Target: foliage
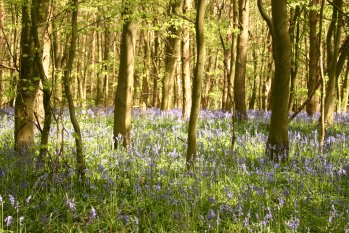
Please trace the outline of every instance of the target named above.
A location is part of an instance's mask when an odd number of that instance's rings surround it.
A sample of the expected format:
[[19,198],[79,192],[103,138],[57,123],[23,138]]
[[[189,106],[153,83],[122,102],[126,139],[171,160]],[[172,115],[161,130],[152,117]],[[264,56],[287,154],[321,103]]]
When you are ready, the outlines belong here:
[[237,125],[236,150],[230,151],[231,121],[231,114],[217,111],[202,111],[200,115],[201,121],[198,134],[198,155],[197,168],[194,173],[187,173],[185,165],[185,158],[187,122],[182,119],[180,111],[161,112],[151,108],[144,114],[137,110],[133,110],[133,146],[127,153],[122,149],[113,152],[112,125],[112,109],[93,109],[80,111],[79,115],[83,136],[85,140],[84,151],[88,168],[86,184],[81,185],[75,181],[75,165],[73,131],[68,119],[67,111],[64,115],[64,153],[54,153],[56,128],[52,129],[51,136],[50,155],[47,159],[48,166],[37,170],[36,165],[29,162],[34,160],[15,153],[12,148],[13,120],[11,116],[13,109],[7,109],[0,114],[0,209],[1,231],[54,232],[202,232],[206,231],[227,232],[330,232],[343,232],[349,229],[349,207],[348,184],[349,161],[348,152],[348,115],[336,115],[337,124],[329,130],[324,154],[318,154],[317,116],[310,118],[305,115],[299,115],[292,123],[289,130],[291,153],[290,160],[283,166],[268,162],[263,154],[270,114],[254,111],[248,112],[249,120]]

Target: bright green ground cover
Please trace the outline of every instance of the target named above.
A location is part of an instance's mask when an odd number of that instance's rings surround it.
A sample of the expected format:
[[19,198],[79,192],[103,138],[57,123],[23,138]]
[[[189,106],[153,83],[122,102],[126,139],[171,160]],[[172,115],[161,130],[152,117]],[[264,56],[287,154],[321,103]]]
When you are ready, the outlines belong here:
[[214,111],[204,111],[201,115],[198,145],[199,157],[195,173],[188,173],[185,168],[186,136],[187,122],[181,119],[179,110],[165,113],[149,109],[146,114],[142,115],[135,111],[133,115],[133,146],[127,154],[124,150],[113,151],[112,111],[100,111],[99,116],[92,109],[79,114],[84,140],[84,149],[88,167],[86,184],[81,185],[75,179],[72,128],[68,121],[68,116],[64,115],[64,153],[53,152],[56,145],[56,124],[52,131],[51,155],[46,161],[48,165],[37,170],[34,159],[16,154],[13,150],[13,117],[0,112],[0,232],[259,232],[349,232],[349,115],[336,116],[336,126],[328,130],[325,153],[321,155],[318,151],[316,118],[299,117],[291,124],[289,133],[291,150],[289,162],[282,166],[266,161],[263,154],[267,133],[268,114],[257,112],[249,112],[249,122],[237,125],[238,133],[234,152],[230,149],[231,125],[231,115]]

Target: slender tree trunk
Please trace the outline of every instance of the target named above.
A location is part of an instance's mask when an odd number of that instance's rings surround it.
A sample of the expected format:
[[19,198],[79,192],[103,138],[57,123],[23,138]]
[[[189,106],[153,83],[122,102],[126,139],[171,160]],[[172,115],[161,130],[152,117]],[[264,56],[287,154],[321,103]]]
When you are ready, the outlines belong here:
[[[153,107],[157,108],[160,107],[159,104],[159,92],[158,87],[159,73],[159,68],[160,58],[159,60],[160,52],[160,34],[159,30],[155,30],[154,33],[154,49],[152,52],[152,67],[154,75],[153,80],[153,84],[152,103]],[[157,24],[157,20],[153,23],[156,25]]]
[[[170,35],[167,39],[166,50],[166,54],[165,75],[163,81],[162,93],[162,97],[161,110],[168,110],[172,108],[174,84],[177,67],[177,61],[179,56],[180,48],[180,31],[175,25],[171,25],[169,29]],[[174,16],[176,14],[181,14],[182,10],[183,0],[171,0],[169,8],[169,12],[168,12],[170,16]]]
[[[190,33],[189,26],[190,26],[188,22],[185,22],[184,28],[182,32],[182,83],[183,101],[182,114],[184,118],[189,118],[190,114],[191,102],[191,78],[190,73],[191,75],[190,64]],[[191,4],[190,0],[184,0],[183,9],[183,14],[185,15],[189,13]]]
[[334,121],[334,113],[336,94],[336,70],[337,62],[339,51],[339,46],[341,37],[342,27],[342,15],[338,11],[338,9],[342,9],[343,4],[343,0],[335,0],[333,4],[337,7],[333,7],[332,20],[329,27],[326,40],[327,46],[327,58],[328,80],[326,90],[324,110],[324,117],[326,125],[333,125]]
[[121,142],[126,149],[131,143],[131,118],[132,98],[132,94],[134,74],[135,44],[136,46],[136,23],[129,18],[129,16],[131,13],[131,9],[126,8],[124,14],[125,15],[124,20],[122,35],[120,58],[119,74],[118,78],[118,82],[115,99],[114,122],[114,147],[116,150]]
[[[236,67],[237,49],[237,41],[238,37],[233,33],[231,31],[231,35],[230,62],[230,67],[228,79],[228,85],[227,96],[228,100],[226,106],[226,111],[231,111],[233,103],[232,104],[233,94],[233,85],[235,78]],[[230,30],[233,31],[234,27],[239,24],[238,23],[238,16],[239,14],[238,9],[238,5],[236,0],[231,0],[230,5],[230,10],[229,17],[231,18],[230,23]]]
[[337,62],[336,67],[336,71],[337,95],[338,99],[337,100],[338,103],[337,110],[338,113],[341,112],[341,107],[343,99],[342,98],[340,85],[341,81],[340,79],[340,75],[342,72],[345,62],[348,58],[349,54],[349,36],[347,36],[345,40],[339,50],[340,52]]
[[[96,79],[97,77],[96,90],[96,98],[95,102],[96,106],[101,107],[103,104],[103,91],[104,93],[103,86],[103,78],[100,71],[100,63],[102,59],[102,38],[101,33],[97,31],[96,34],[96,50],[97,54],[96,56],[97,66]],[[99,15],[97,18],[97,22],[99,20],[101,20],[101,18]],[[98,22],[97,27],[100,27],[100,23],[99,24]]]
[[[2,66],[2,60],[0,60],[0,110],[3,106],[3,87],[3,70],[1,66]],[[3,28],[3,23],[5,16],[3,5],[3,3],[4,2],[0,1],[0,28]],[[3,46],[5,41],[4,40],[2,35],[0,33],[0,48],[1,54],[4,49]]]
[[343,84],[341,92],[341,98],[343,102],[342,107],[342,111],[343,113],[347,113],[349,89],[349,80],[348,82],[349,74],[349,57],[348,55],[347,62],[346,71],[344,77]]
[[287,0],[272,0],[272,20],[267,16],[262,5],[262,1],[258,0],[258,6],[261,14],[266,21],[272,33],[273,49],[273,56],[275,64],[275,74],[272,85],[271,106],[272,113],[271,116],[269,133],[266,146],[266,154],[269,159],[276,162],[287,161],[289,149],[288,132],[288,108],[289,90],[291,66],[291,47],[288,27]]
[[289,112],[292,112],[294,103],[295,92],[297,73],[298,73],[299,61],[300,39],[300,26],[299,19],[301,11],[300,7],[298,5],[295,10],[291,14],[291,18],[290,29],[289,29],[292,51],[291,65],[290,94],[288,104],[288,108]]
[[254,63],[253,70],[254,68],[253,77],[253,82],[252,93],[251,98],[249,104],[249,109],[254,109],[255,107],[257,92],[257,76],[258,78],[257,70],[258,62],[256,52],[257,51],[253,50],[253,65]]
[[204,75],[205,67],[205,44],[204,29],[205,21],[204,21],[206,5],[206,0],[197,0],[197,13],[195,26],[196,30],[197,56],[196,66],[195,70],[193,86],[192,103],[189,125],[188,134],[188,144],[186,162],[188,169],[193,169],[194,167],[197,152],[196,149],[197,127],[199,111],[200,111],[201,92],[202,88],[202,80]]
[[109,77],[110,57],[111,37],[110,27],[110,23],[108,19],[104,19],[104,44],[103,63],[103,69],[104,73],[103,82],[103,89],[104,93],[103,94],[104,104],[105,108],[108,104],[109,94]]
[[[51,97],[52,92],[48,78],[49,54],[49,50],[50,48],[44,40],[49,39],[43,35],[47,35],[44,27],[44,30],[40,30],[39,25],[44,22],[47,22],[48,18],[48,14],[50,1],[48,0],[42,0],[40,1],[33,1],[31,10],[32,32],[34,43],[35,50],[34,57],[34,65],[38,71],[39,76],[42,83],[43,89],[43,99],[42,97],[44,112],[44,121],[43,128],[41,132],[41,144],[39,156],[40,162],[45,158],[48,152],[48,146],[50,129],[52,120],[52,116]],[[44,24],[48,26],[48,24]]]
[[236,114],[233,115],[239,119],[247,119],[246,108],[246,93],[245,91],[246,73],[247,49],[248,45],[248,38],[249,16],[249,0],[238,0],[239,8],[239,19],[240,33],[238,37],[237,52],[236,68],[234,82],[234,101]]
[[270,108],[270,99],[271,89],[273,70],[273,59],[271,55],[272,53],[272,43],[270,40],[271,36],[270,32],[267,37],[267,41],[268,53],[266,56],[268,57],[267,70],[267,76],[265,80],[263,81],[262,92],[262,108],[265,112],[269,110]]
[[[319,80],[320,73],[319,70],[319,65],[320,47],[318,39],[318,30],[319,18],[319,14],[316,10],[312,9],[320,4],[319,0],[312,0],[310,4],[311,8],[309,14],[309,41],[310,45],[309,50],[309,75],[307,84],[308,92],[308,97],[313,92],[316,87]],[[306,107],[307,114],[312,117],[319,109],[319,97],[315,94],[310,100]]]
[[149,92],[149,81],[151,77],[151,48],[150,35],[150,31],[145,30],[143,33],[144,33],[144,72],[142,79],[142,89],[141,100],[141,104],[145,103],[145,106],[148,106]]
[[69,109],[70,117],[74,130],[74,135],[76,147],[77,170],[77,174],[83,181],[85,176],[85,160],[83,154],[83,144],[81,134],[80,126],[76,116],[75,108],[73,98],[70,87],[71,87],[71,75],[73,68],[73,64],[74,62],[78,36],[77,33],[77,27],[78,5],[78,0],[71,0],[70,5],[71,3],[71,35],[69,47],[69,51],[67,63],[65,67],[63,79],[64,81],[64,89],[65,95],[67,99]]

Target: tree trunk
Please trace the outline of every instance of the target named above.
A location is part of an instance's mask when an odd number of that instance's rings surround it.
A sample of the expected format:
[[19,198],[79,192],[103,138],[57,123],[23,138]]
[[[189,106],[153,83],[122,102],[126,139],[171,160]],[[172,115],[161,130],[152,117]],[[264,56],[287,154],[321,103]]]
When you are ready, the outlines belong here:
[[[320,47],[318,39],[318,35],[319,13],[313,7],[319,6],[319,0],[313,0],[310,4],[311,8],[309,14],[309,40],[310,44],[309,53],[309,75],[307,83],[308,98],[310,95],[318,85],[320,74],[319,69],[319,65]],[[309,102],[306,106],[306,111],[309,116],[313,116],[319,109],[319,103],[320,101],[318,96],[315,93],[311,98]]]
[[257,92],[257,83],[256,85],[258,74],[257,75],[257,70],[258,62],[256,52],[257,51],[253,50],[253,70],[254,68],[253,77],[253,82],[252,93],[251,98],[249,104],[249,109],[254,109],[256,100]]
[[[3,98],[3,73],[2,64],[2,60],[0,60],[0,110],[3,106],[2,107],[3,103],[2,100]],[[4,2],[0,1],[0,27],[2,30],[3,26],[3,21],[5,17],[3,5],[3,3]],[[4,40],[1,34],[0,37],[0,50],[1,52],[5,49],[3,47],[5,41]]]
[[20,68],[19,81],[17,85],[17,93],[15,103],[15,128],[14,132],[15,148],[18,152],[29,148],[34,144],[34,104],[39,85],[38,72],[37,68],[34,65],[34,54],[35,52],[32,32],[30,12],[31,6],[28,0],[22,3],[22,29],[20,45]]
[[132,98],[132,94],[134,74],[135,44],[136,46],[136,24],[129,17],[130,11],[131,9],[126,8],[124,14],[125,14],[122,35],[120,58],[119,74],[118,78],[118,82],[115,99],[114,122],[114,147],[116,150],[121,142],[126,149],[131,143],[131,118]]
[[234,102],[236,114],[233,115],[239,119],[247,119],[246,106],[246,93],[245,89],[246,75],[246,66],[247,56],[248,38],[249,16],[249,0],[238,0],[239,8],[239,19],[240,33],[238,37],[237,50],[236,68],[234,82]]
[[[233,93],[232,88],[233,90],[233,85],[235,78],[236,67],[237,49],[237,37],[234,32],[232,34],[231,42],[231,46],[230,53],[231,51],[230,60],[230,70],[228,80],[228,91],[227,95],[228,97],[228,101],[226,106],[227,108],[226,109],[227,111],[231,111],[233,103],[232,104]],[[231,24],[230,27],[232,31],[237,24],[238,26],[238,14],[239,16],[237,0],[231,0],[230,5],[230,16],[232,19],[230,22]]]
[[[168,110],[172,108],[174,84],[177,67],[177,61],[179,56],[180,48],[180,31],[177,26],[172,24],[169,29],[170,36],[167,37],[166,50],[166,54],[165,75],[163,81],[162,93],[162,97],[161,110]],[[168,13],[172,18],[176,14],[181,14],[182,10],[183,0],[171,0]]]
[[[103,104],[103,78],[100,71],[100,62],[102,59],[102,38],[101,33],[97,31],[96,34],[96,50],[97,54],[96,57],[97,62],[96,73],[97,82],[96,85],[96,98],[95,103],[97,107],[101,107]],[[101,18],[99,15],[97,18],[97,22]],[[98,22],[97,27],[100,27],[100,23],[99,24]]]
[[144,72],[142,79],[142,87],[141,104],[145,103],[145,106],[148,106],[149,92],[149,84],[148,84],[151,77],[151,48],[150,35],[150,31],[146,30],[142,33],[144,33]]
[[299,19],[301,11],[300,7],[296,5],[296,9],[291,14],[291,20],[289,32],[290,34],[291,45],[292,49],[291,68],[291,79],[290,92],[288,104],[288,108],[289,112],[292,112],[293,108],[295,93],[296,81],[299,65],[299,61],[300,39],[300,26]]
[[[190,114],[191,102],[191,78],[190,73],[191,75],[190,66],[190,33],[189,26],[190,26],[188,22],[185,22],[184,28],[182,31],[182,83],[183,101],[182,114],[184,118],[189,118]],[[183,9],[183,13],[184,15],[189,14],[191,4],[190,0],[184,0]]]
[[349,83],[348,79],[349,75],[349,57],[348,55],[347,62],[346,70],[343,82],[343,84],[341,92],[341,98],[343,102],[342,107],[342,111],[343,113],[347,113],[349,89]]
[[336,67],[336,71],[337,95],[338,99],[337,100],[338,104],[337,107],[337,111],[338,113],[341,112],[342,101],[343,101],[341,93],[340,82],[340,75],[342,72],[344,65],[344,64],[347,59],[349,55],[349,36],[347,36],[345,40],[339,50],[340,52],[337,62]]
[[196,152],[197,125],[200,108],[202,81],[205,70],[205,41],[204,34],[205,20],[204,22],[206,4],[206,0],[198,0],[196,8],[197,9],[197,13],[195,26],[196,30],[197,56],[196,66],[195,70],[193,86],[192,99],[192,105],[191,109],[189,125],[188,134],[188,144],[186,162],[188,169],[193,169],[195,163],[197,150]]
[[48,20],[47,15],[48,17],[49,6],[50,0],[42,0],[40,1],[34,1],[31,8],[32,32],[35,50],[34,57],[34,65],[38,71],[39,76],[42,83],[43,89],[43,96],[42,100],[44,111],[44,121],[43,128],[41,131],[41,141],[39,157],[40,162],[38,163],[40,164],[46,156],[48,152],[48,148],[49,136],[52,118],[51,96],[52,92],[48,78],[49,56],[50,48],[49,43],[45,42],[48,38],[43,35],[47,35],[46,30],[39,30],[39,25]]
[[273,49],[273,56],[275,64],[275,75],[272,84],[271,107],[272,112],[271,116],[269,133],[266,146],[266,155],[271,161],[278,162],[282,161],[283,162],[287,161],[289,149],[288,132],[288,106],[289,90],[291,66],[291,47],[288,27],[287,2],[286,0],[272,0],[272,20],[267,16],[263,8],[260,0],[258,0],[258,4],[261,14],[266,21],[272,33]]
[[74,129],[74,135],[76,147],[77,170],[77,174],[83,181],[85,177],[85,160],[83,154],[83,144],[81,134],[80,126],[76,116],[75,108],[73,98],[70,87],[71,87],[71,74],[73,69],[73,65],[75,57],[76,47],[78,35],[77,34],[77,27],[78,5],[78,0],[71,0],[70,5],[71,3],[71,35],[69,49],[68,59],[64,71],[63,79],[64,83],[64,89],[65,95],[67,99],[69,110],[70,115],[70,119]]
[[[160,57],[159,59],[160,53],[160,34],[159,30],[155,30],[154,33],[154,49],[152,52],[152,67],[154,75],[153,76],[153,84],[152,103],[153,107],[157,108],[160,107],[159,100],[158,80],[159,78],[159,69]],[[157,20],[153,23],[156,25],[157,24]]]
[[110,57],[111,37],[110,27],[110,23],[108,19],[104,19],[104,42],[103,61],[103,69],[104,73],[103,82],[103,89],[104,93],[103,94],[104,104],[105,108],[108,104],[109,94],[109,77]]
[[339,51],[339,46],[341,37],[342,27],[342,15],[338,11],[338,9],[341,10],[343,5],[343,0],[335,0],[333,4],[337,7],[333,7],[332,20],[329,27],[326,40],[327,44],[327,60],[328,80],[326,88],[326,92],[324,106],[324,119],[326,125],[333,125],[334,121],[334,111],[336,95],[336,74],[337,62]]

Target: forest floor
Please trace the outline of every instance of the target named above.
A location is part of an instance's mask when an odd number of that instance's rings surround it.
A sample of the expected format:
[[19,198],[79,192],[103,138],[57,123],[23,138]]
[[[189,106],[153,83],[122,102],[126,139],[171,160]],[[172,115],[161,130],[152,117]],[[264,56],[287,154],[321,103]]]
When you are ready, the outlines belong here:
[[236,140],[234,149],[231,148],[231,114],[217,111],[201,111],[198,138],[198,158],[194,172],[188,172],[185,165],[186,143],[188,122],[182,119],[180,111],[176,110],[166,112],[150,109],[143,113],[133,111],[132,146],[127,152],[121,148],[113,152],[113,110],[93,110],[79,111],[79,120],[81,124],[87,168],[85,183],[76,180],[73,131],[66,112],[59,117],[63,131],[58,131],[56,122],[52,124],[50,155],[46,158],[44,166],[37,166],[35,156],[21,155],[13,151],[13,116],[9,113],[0,112],[0,232],[349,232],[349,126],[349,115],[335,115],[336,124],[327,130],[325,149],[323,153],[319,153],[317,117],[311,118],[302,113],[292,122],[289,129],[290,157],[287,163],[281,165],[267,161],[264,155],[264,151],[270,114],[254,111],[248,113],[249,120],[236,126]]

